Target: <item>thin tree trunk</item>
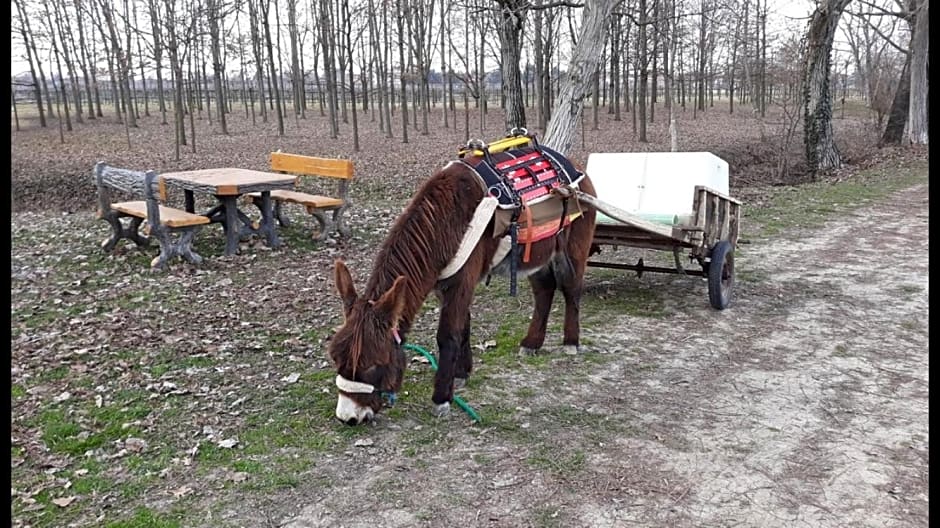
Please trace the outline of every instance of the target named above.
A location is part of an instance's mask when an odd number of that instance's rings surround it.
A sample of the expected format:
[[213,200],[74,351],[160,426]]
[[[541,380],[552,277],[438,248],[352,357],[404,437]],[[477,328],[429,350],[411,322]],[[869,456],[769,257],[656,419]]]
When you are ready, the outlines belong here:
[[900,79],[896,88],[891,108],[888,115],[888,119],[880,143],[881,146],[890,145],[899,145],[904,137],[905,126],[908,119],[910,96],[912,53],[908,53],[906,56]]
[[638,96],[639,100],[636,104],[639,114],[637,118],[639,129],[639,134],[638,141],[644,143],[648,142],[647,137],[646,117],[648,70],[646,24],[647,26],[647,4],[646,0],[639,0],[639,34],[638,38],[639,48],[639,91]]
[[399,63],[401,90],[401,106],[403,143],[408,143],[408,122],[407,99],[407,88],[405,70],[404,39],[405,37],[402,18],[405,16],[402,11],[401,0],[396,0],[395,5],[396,7],[399,49]]
[[282,137],[285,133],[280,91],[278,86],[277,75],[275,68],[275,60],[269,22],[269,13],[271,0],[261,0],[262,21],[267,51],[271,82],[275,101],[277,109],[278,136]]
[[358,121],[357,117],[358,111],[356,103],[355,80],[352,65],[353,61],[351,40],[352,26],[351,17],[349,9],[349,0],[342,0],[343,15],[344,19],[347,56],[348,62],[350,66],[348,69],[351,106],[353,136],[353,148],[354,152],[359,152],[360,148],[358,130]]
[[[256,80],[258,88],[258,100],[260,104],[260,111],[263,123],[267,123],[267,109],[265,103],[265,95],[264,88],[265,82],[263,62],[261,38],[258,23],[259,18],[257,14],[260,8],[260,4],[263,0],[247,0],[249,11],[249,22],[256,73]],[[256,6],[256,2],[260,3]]]
[[221,56],[221,47],[220,28],[222,15],[219,0],[207,0],[208,18],[211,44],[210,43],[214,77],[214,85],[217,107],[217,115],[221,133],[224,135],[229,135],[227,124],[222,81],[222,77],[224,73],[224,68]]

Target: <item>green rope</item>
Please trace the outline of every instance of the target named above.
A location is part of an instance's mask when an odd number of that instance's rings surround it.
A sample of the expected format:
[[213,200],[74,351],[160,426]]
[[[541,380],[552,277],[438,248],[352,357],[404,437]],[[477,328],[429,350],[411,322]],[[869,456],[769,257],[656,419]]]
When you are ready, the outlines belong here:
[[[473,408],[468,405],[463,399],[456,395],[453,395],[453,400],[473,421],[479,423],[482,421],[480,417]],[[437,370],[438,366],[434,356],[421,346],[410,344],[405,344],[402,348],[413,350],[423,355],[430,363],[433,370]]]

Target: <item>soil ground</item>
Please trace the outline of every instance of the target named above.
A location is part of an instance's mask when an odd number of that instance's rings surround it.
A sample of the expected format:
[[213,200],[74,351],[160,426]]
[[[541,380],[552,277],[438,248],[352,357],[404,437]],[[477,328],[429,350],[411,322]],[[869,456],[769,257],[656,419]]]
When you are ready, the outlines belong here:
[[[270,251],[254,241],[243,243],[241,256],[223,258],[218,230],[206,229],[196,247],[208,260],[198,268],[179,263],[162,275],[144,271],[154,251],[122,246],[113,256],[100,253],[107,226],[93,217],[94,191],[87,176],[97,157],[136,167],[135,155],[158,167],[233,165],[262,167],[270,149],[340,155],[345,146],[310,123],[279,140],[236,121],[232,138],[207,134],[201,152],[176,165],[159,123],[148,123],[129,151],[116,125],[97,122],[59,148],[57,132],[32,129],[13,135],[11,500],[14,526],[206,527],[437,526],[702,526],[928,526],[928,191],[926,154],[897,152],[861,156],[871,141],[849,143],[853,164],[823,182],[791,186],[771,172],[773,147],[760,142],[749,119],[731,127],[715,114],[684,122],[691,150],[721,151],[733,164],[732,194],[746,201],[742,240],[735,253],[737,277],[731,308],[715,312],[700,278],[589,269],[582,304],[584,354],[567,357],[560,348],[560,300],[556,300],[544,354],[522,358],[515,353],[532,307],[524,281],[517,298],[508,298],[505,280],[479,286],[473,313],[476,369],[462,395],[484,418],[476,425],[456,409],[445,420],[430,417],[430,367],[413,360],[398,404],[369,426],[349,428],[331,418],[336,399],[324,345],[342,316],[332,286],[332,259],[346,258],[359,285],[365,283],[375,249],[416,184],[447,159],[443,145],[460,144],[453,130],[404,146],[391,139],[358,155],[351,239],[310,242],[304,223],[284,231],[285,249]],[[587,151],[634,150],[626,125],[605,121],[600,132],[589,133]],[[437,307],[431,299],[415,324],[411,342],[432,347]],[[626,262],[662,259],[669,266],[671,255],[623,250],[601,256]],[[738,135],[698,136],[692,131],[717,127]],[[844,127],[865,138],[863,119]],[[747,152],[764,152],[746,163]]]

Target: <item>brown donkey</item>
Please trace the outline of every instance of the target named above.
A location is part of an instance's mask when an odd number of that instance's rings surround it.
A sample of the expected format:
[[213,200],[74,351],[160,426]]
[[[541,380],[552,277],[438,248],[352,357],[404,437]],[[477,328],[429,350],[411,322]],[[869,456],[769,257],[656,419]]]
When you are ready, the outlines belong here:
[[[581,215],[556,234],[532,243],[524,259],[519,252],[507,252],[504,233],[494,233],[496,222],[478,207],[487,195],[473,164],[481,161],[476,156],[448,164],[426,181],[397,219],[380,248],[364,291],[359,296],[347,266],[340,259],[335,262],[335,283],[343,304],[345,322],[330,341],[329,353],[338,371],[336,382],[339,390],[336,417],[351,426],[369,421],[383,407],[383,397],[393,400],[402,383],[407,360],[401,346],[426,297],[434,290],[440,301],[440,317],[437,331],[438,363],[432,399],[436,416],[448,413],[455,388],[461,388],[473,368],[470,341],[470,310],[476,284],[490,274],[505,274],[510,268],[510,259],[515,258],[519,276],[528,277],[534,296],[534,309],[528,332],[520,344],[520,353],[536,353],[544,343],[547,321],[556,288],[565,298],[564,346],[567,353],[578,353],[580,333],[579,306],[586,263],[593,237],[596,211],[581,203]],[[577,185],[584,193],[596,195],[587,175]],[[470,232],[475,230],[479,240],[474,245]]]

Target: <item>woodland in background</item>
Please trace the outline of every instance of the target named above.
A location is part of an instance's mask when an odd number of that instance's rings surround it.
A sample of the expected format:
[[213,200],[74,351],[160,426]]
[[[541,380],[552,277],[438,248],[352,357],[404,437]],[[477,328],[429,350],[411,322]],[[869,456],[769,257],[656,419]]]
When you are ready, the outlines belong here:
[[[285,120],[324,119],[331,138],[346,138],[353,152],[360,152],[362,129],[368,126],[390,140],[406,143],[432,132],[428,122],[461,129],[465,140],[486,130],[489,120],[503,118],[503,130],[524,127],[569,146],[583,116],[587,127],[596,130],[603,111],[641,143],[648,143],[648,125],[664,118],[670,127],[670,149],[679,149],[676,108],[696,116],[706,111],[748,112],[760,126],[762,139],[773,135],[781,153],[802,136],[808,173],[840,167],[841,159],[832,130],[833,101],[862,100],[883,144],[927,144],[927,0],[873,3],[863,0],[822,0],[808,20],[785,20],[771,12],[766,1],[590,0],[586,2],[506,0],[458,2],[411,0],[282,0],[123,0],[14,0],[13,41],[22,51],[30,71],[12,78],[11,95],[14,126],[19,131],[21,113],[38,114],[39,127],[57,126],[61,143],[87,120],[103,119],[122,124],[128,147],[142,117],[157,116],[173,139],[173,159],[180,162],[183,150],[198,150],[196,121],[206,117],[214,134],[228,135],[232,113],[242,113],[255,125],[276,122],[278,136],[285,136]],[[784,178],[795,161],[781,155],[777,169]],[[831,50],[836,39],[839,60],[833,63]],[[494,106],[504,110],[491,117]]]

